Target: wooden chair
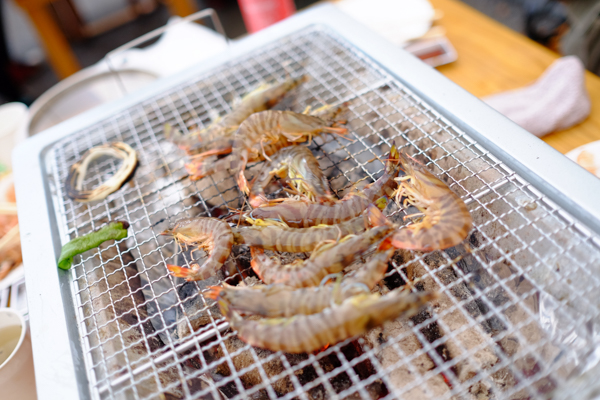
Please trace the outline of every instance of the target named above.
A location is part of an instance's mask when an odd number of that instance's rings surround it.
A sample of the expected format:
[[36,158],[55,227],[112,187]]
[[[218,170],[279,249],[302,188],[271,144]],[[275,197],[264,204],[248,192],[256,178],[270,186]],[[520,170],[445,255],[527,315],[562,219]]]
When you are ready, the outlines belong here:
[[[50,11],[49,6],[59,0],[15,0],[16,4],[20,6],[29,16],[37,31],[44,47],[50,64],[59,78],[63,79],[81,69],[80,65],[70,46],[68,41]],[[196,11],[193,0],[164,0],[163,2],[168,8],[171,14],[183,17],[191,14]]]

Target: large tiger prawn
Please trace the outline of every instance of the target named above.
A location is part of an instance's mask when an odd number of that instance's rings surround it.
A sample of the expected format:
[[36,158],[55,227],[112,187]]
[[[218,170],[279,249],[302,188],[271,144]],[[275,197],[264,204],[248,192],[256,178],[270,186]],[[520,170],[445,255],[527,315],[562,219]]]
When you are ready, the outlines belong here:
[[[343,135],[347,133],[347,129],[334,126],[335,121],[325,119],[317,116],[301,114],[290,111],[283,111],[267,110],[250,115],[240,126],[236,132],[231,154],[222,159],[217,164],[213,158],[208,162],[201,157],[197,157],[190,163],[185,166],[192,179],[199,179],[217,171],[216,167],[222,168],[229,164],[232,173],[236,179],[239,188],[245,193],[249,193],[248,183],[244,175],[244,171],[248,162],[259,161],[266,159],[282,148],[299,143],[311,140],[314,136],[324,133],[332,133]],[[337,116],[345,107],[331,107],[328,113]]]
[[251,206],[256,207],[269,202],[266,198],[264,188],[267,186],[274,176],[287,179],[288,183],[300,193],[307,197],[311,201],[324,202],[332,200],[332,196],[327,179],[320,168],[319,163],[309,148],[305,146],[291,146],[280,150],[272,156],[270,161],[265,162],[259,173],[251,182],[250,187],[249,202]]
[[307,80],[305,75],[298,78],[289,78],[280,83],[264,84],[244,96],[237,104],[232,106],[232,111],[216,121],[207,128],[193,131],[185,135],[167,123],[165,127],[165,137],[189,154],[208,151],[212,154],[226,154],[230,152],[233,144],[233,135],[241,123],[252,114],[258,112],[269,109],[278,103],[288,92]]
[[[385,219],[374,205],[366,210],[362,215],[335,225],[323,225],[306,228],[290,228],[284,223],[279,223],[271,221],[253,221],[255,225],[232,228],[234,243],[238,245],[242,244],[268,250],[297,253],[312,251],[323,243],[336,241],[351,234],[359,234],[374,226],[382,224]],[[264,222],[265,226],[261,226]]]
[[221,311],[229,321],[232,329],[236,330],[239,338],[250,345],[274,351],[283,351],[291,353],[313,352],[351,337],[362,334],[390,320],[400,317],[408,318],[416,314],[425,305],[439,296],[434,292],[422,292],[410,293],[401,289],[396,289],[383,296],[376,294],[361,294],[348,298],[340,305],[327,308],[320,313],[309,315],[299,315],[289,318],[275,318],[254,320],[244,319],[223,300],[218,300]]
[[251,265],[256,274],[267,284],[278,283],[297,288],[302,287],[317,286],[326,275],[343,271],[343,269],[357,260],[376,242],[383,239],[393,230],[393,226],[386,225],[373,228],[359,235],[350,235],[337,242],[326,244],[315,250],[307,260],[297,260],[291,264],[281,265],[279,258],[267,257],[262,249],[251,247],[252,260]]
[[[406,175],[395,179],[400,183],[395,195],[397,203],[405,207],[414,206],[421,212],[415,216],[416,222],[396,231],[393,236],[392,245],[398,248],[425,251],[444,249],[457,245],[465,239],[472,227],[472,218],[466,205],[447,185],[429,171],[420,163],[407,155],[402,154],[400,158],[402,167]],[[409,215],[405,218],[410,218],[414,215]]]
[[249,287],[231,286],[223,283],[223,287],[214,286],[206,293],[207,297],[217,301],[224,300],[232,310],[246,314],[260,315],[266,317],[291,317],[299,314],[308,315],[317,313],[334,304],[338,305],[348,298],[372,289],[384,276],[388,267],[388,262],[395,249],[378,250],[367,263],[361,266],[353,275],[344,277],[340,282],[336,281],[332,284],[322,284],[317,287],[293,288],[284,284],[262,285],[257,285]]
[[365,187],[361,192],[351,192],[338,202],[331,204],[324,204],[298,200],[287,200],[275,205],[265,205],[257,208],[248,214],[251,223],[253,219],[266,220],[278,220],[284,222],[291,227],[300,228],[323,224],[328,225],[336,224],[354,218],[366,209],[369,205],[385,199],[398,186],[394,180],[397,176],[400,169],[399,152],[394,144],[390,150],[383,174],[379,179]]

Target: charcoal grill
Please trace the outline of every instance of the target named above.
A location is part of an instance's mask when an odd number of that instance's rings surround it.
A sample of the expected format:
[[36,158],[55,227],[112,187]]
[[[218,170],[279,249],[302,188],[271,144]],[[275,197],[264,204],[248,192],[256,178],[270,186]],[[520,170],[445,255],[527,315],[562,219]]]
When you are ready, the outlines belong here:
[[[28,140],[15,151],[15,174],[39,399],[266,398],[538,399],[567,397],[595,386],[600,270],[600,181],[404,51],[388,43],[328,5],[319,6],[233,44],[224,54],[176,76],[76,117]],[[384,292],[407,283],[415,290],[439,290],[441,299],[409,321],[396,321],[313,354],[297,356],[260,350],[240,342],[202,291],[226,277],[222,273],[206,282],[184,283],[168,275],[164,263],[189,264],[197,254],[180,251],[172,240],[158,234],[180,217],[215,215],[244,204],[232,178],[222,173],[193,182],[186,175],[181,152],[164,138],[163,127],[167,122],[185,131],[208,124],[212,112],[227,113],[233,100],[261,83],[306,74],[312,78],[291,95],[287,107],[300,111],[307,105],[348,102],[351,141],[326,135],[310,144],[339,197],[359,181],[370,182],[382,172],[381,160],[393,142],[424,163],[466,201],[476,224],[465,243],[448,250],[429,253],[399,251],[379,290]],[[89,147],[114,141],[125,141],[138,152],[140,164],[133,180],[103,201],[79,205],[66,197],[64,183],[69,168]],[[102,226],[107,220],[127,220],[132,224],[128,238],[77,257],[70,271],[57,270],[55,262],[64,242]],[[103,160],[90,169],[85,184],[91,187],[117,170],[116,160]],[[246,279],[244,265],[239,265],[226,279]]]

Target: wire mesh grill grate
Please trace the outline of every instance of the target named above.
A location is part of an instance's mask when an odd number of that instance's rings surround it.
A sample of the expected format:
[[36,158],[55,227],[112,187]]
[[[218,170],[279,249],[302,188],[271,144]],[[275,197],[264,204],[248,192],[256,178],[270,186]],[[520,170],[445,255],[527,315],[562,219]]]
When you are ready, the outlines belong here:
[[[64,241],[90,232],[110,220],[128,220],[132,227],[129,238],[87,253],[73,264],[71,279],[79,332],[92,398],[302,398],[435,398],[512,399],[547,398],[556,388],[564,385],[580,353],[562,343],[559,333],[550,329],[542,311],[567,324],[598,316],[599,304],[592,292],[600,287],[597,238],[487,151],[346,42],[324,28],[314,27],[284,38],[256,52],[122,112],[56,143],[49,155],[56,214]],[[186,176],[180,151],[164,139],[163,128],[166,122],[185,130],[208,125],[211,113],[225,114],[233,101],[263,82],[304,74],[311,77],[281,105],[300,112],[307,105],[348,102],[350,110],[348,124],[353,142],[331,135],[315,139],[311,147],[339,197],[361,180],[366,184],[382,173],[382,161],[392,142],[424,163],[466,201],[476,225],[465,244],[432,253],[398,251],[379,290],[383,293],[410,282],[419,290],[439,290],[442,298],[410,321],[397,320],[354,340],[347,340],[316,354],[293,355],[262,350],[244,344],[229,330],[215,305],[201,294],[210,285],[247,279],[248,267],[241,260],[235,271],[199,282],[185,283],[169,275],[164,263],[185,265],[202,254],[179,251],[172,239],[159,234],[181,217],[218,216],[244,203],[233,179],[224,172],[193,182]],[[70,167],[89,147],[114,141],[125,141],[137,151],[140,163],[133,180],[103,201],[91,204],[77,204],[66,197],[63,183]],[[101,159],[89,171],[84,184],[90,188],[117,171],[118,161]],[[257,172],[258,164],[249,166],[250,174]]]

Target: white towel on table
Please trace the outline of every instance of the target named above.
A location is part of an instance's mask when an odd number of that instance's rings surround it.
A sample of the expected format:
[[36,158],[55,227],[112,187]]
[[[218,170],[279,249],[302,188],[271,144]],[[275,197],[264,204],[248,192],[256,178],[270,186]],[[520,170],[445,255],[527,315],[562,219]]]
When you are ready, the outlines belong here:
[[567,56],[557,60],[532,84],[526,87],[501,93],[487,97],[483,99],[486,103],[522,127],[538,137],[551,132],[568,128],[582,121],[589,115],[591,107],[589,96],[585,87],[585,69],[579,58],[572,56]]

